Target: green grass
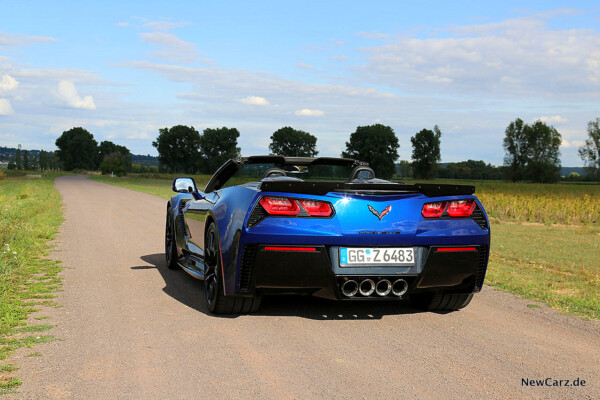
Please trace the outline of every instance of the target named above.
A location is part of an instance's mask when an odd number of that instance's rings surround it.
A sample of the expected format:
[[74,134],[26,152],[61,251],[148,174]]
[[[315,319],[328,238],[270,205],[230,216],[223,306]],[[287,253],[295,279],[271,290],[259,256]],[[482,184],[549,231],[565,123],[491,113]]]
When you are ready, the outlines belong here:
[[21,385],[23,383],[17,378],[6,378],[0,377],[0,395],[5,394],[11,393],[15,393],[13,389]]
[[[600,319],[600,281],[600,264],[597,260],[600,253],[600,231],[597,227],[600,220],[600,185],[535,184],[481,181],[438,181],[444,183],[474,184],[487,212],[493,218],[491,255],[486,283],[523,296],[528,299],[544,302],[553,307],[584,317]],[[132,175],[120,178],[112,178],[105,176],[92,176],[95,180],[167,198],[173,195],[171,188],[172,179],[153,179],[145,175]],[[572,226],[529,224],[525,222],[562,223],[576,224]],[[208,176],[196,176],[199,187],[207,182]],[[502,223],[505,221],[514,221],[526,223]]]
[[[171,189],[172,179],[155,179],[151,178],[130,176],[110,178],[112,177],[104,175],[91,175],[90,179],[142,192],[168,199],[175,194]],[[201,180],[195,177],[196,182],[199,187],[204,187],[209,177],[204,176],[200,176]]]
[[486,283],[523,296],[528,299],[544,302],[552,307],[585,317],[600,319],[600,264],[597,259],[600,254],[600,229],[583,226],[552,226],[505,223],[492,224],[492,241],[490,261],[486,278]]
[[12,351],[21,347],[30,347],[37,343],[55,340],[51,335],[39,336],[14,337],[15,334],[38,332],[50,329],[51,325],[27,325],[24,321],[30,313],[36,311],[42,305],[55,305],[50,299],[54,297],[53,293],[61,287],[60,279],[57,274],[61,269],[59,263],[45,258],[49,248],[48,242],[53,239],[62,221],[62,209],[60,196],[54,187],[54,178],[58,174],[46,174],[42,179],[27,179],[20,177],[10,177],[0,180],[0,359],[4,359]]

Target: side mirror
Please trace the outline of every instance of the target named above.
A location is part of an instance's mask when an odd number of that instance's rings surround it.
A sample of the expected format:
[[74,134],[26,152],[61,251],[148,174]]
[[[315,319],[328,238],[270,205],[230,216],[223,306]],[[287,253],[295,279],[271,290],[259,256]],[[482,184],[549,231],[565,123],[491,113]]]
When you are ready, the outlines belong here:
[[183,193],[197,193],[197,188],[195,182],[193,178],[183,177],[173,179],[172,189],[174,192]]

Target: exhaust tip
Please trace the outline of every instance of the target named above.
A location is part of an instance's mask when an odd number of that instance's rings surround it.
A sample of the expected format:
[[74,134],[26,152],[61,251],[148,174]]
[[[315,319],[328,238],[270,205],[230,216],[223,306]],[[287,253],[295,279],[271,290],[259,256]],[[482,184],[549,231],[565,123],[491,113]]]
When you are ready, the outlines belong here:
[[408,289],[408,283],[403,279],[397,279],[392,285],[392,292],[394,295],[399,297],[405,294]]
[[385,279],[379,281],[376,285],[376,294],[380,296],[386,296],[391,292],[392,288],[392,284],[389,280]]
[[359,287],[358,283],[354,280],[348,280],[343,283],[343,284],[341,288],[342,294],[346,296],[347,297],[352,297],[358,293]]
[[365,279],[360,283],[359,290],[360,294],[364,296],[370,296],[375,290],[375,284],[373,280],[369,279]]

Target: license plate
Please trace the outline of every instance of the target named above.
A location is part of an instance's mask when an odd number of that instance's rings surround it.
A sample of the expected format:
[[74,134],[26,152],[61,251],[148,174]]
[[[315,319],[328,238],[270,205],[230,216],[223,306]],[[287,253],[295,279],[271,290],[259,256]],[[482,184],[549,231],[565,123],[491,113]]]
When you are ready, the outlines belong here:
[[340,250],[340,267],[361,266],[376,266],[380,265],[391,266],[415,266],[414,248],[407,247],[399,248],[346,248],[342,247]]

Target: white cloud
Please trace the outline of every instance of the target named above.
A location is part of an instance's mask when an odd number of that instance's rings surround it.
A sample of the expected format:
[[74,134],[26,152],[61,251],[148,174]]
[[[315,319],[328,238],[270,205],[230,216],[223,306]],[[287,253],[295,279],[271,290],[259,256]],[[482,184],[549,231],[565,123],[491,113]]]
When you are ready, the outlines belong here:
[[348,57],[344,55],[340,54],[338,55],[332,56],[331,59],[333,61],[347,61]]
[[62,80],[64,81],[59,82],[58,93],[59,98],[67,105],[74,108],[79,108],[83,109],[92,110],[96,109],[96,107],[92,96],[90,95],[81,98],[78,94],[74,84],[72,81]]
[[117,27],[126,27],[130,26],[130,23],[128,22],[119,22],[118,24],[117,22]]
[[481,93],[494,96],[518,96],[529,95],[537,97],[586,97],[592,94],[600,96],[600,32],[592,29],[552,29],[545,19],[552,17],[551,13],[542,15],[511,19],[495,23],[454,27],[449,29],[434,31],[430,37],[415,37],[399,36],[385,44],[362,48],[367,64],[360,67],[360,74],[363,80],[378,84],[384,84],[419,93],[436,93],[445,92],[454,95]]
[[147,140],[151,138],[147,133],[144,132],[136,134],[127,136],[126,139],[135,140]]
[[295,111],[295,115],[300,116],[320,116],[324,115],[324,112],[320,110],[302,109],[301,110],[297,110]]
[[0,115],[6,116],[9,115],[14,114],[14,111],[9,100],[7,99],[0,99]]
[[569,121],[565,118],[559,115],[554,115],[556,116],[543,116],[538,118],[537,120],[539,120],[547,124],[559,124],[568,122]]
[[570,148],[571,146],[571,142],[570,144],[567,140],[563,139],[562,140],[560,147],[566,148]]
[[185,41],[173,34],[164,32],[152,32],[150,33],[141,33],[140,35],[143,41],[158,46],[160,50],[153,52],[152,55],[169,62],[182,63],[192,63],[197,59],[198,51],[194,44]]
[[242,103],[250,105],[265,106],[269,105],[270,104],[265,98],[257,96],[249,96],[241,100]]
[[374,31],[366,32],[363,31],[361,32],[356,33],[356,36],[367,39],[385,39],[389,37],[390,37],[390,35]]
[[171,29],[183,27],[189,25],[189,23],[187,22],[162,21],[146,21],[143,26],[146,27],[161,31],[167,31]]
[[299,68],[313,70],[316,68],[312,65],[300,62],[298,62],[297,65]]
[[14,78],[7,74],[3,74],[1,82],[0,80],[0,89],[4,91],[10,91],[15,89],[19,86],[19,82]]
[[51,37],[43,36],[30,36],[18,34],[13,34],[6,32],[0,31],[0,46],[17,46],[30,45],[36,43],[44,43],[56,41],[56,39]]

